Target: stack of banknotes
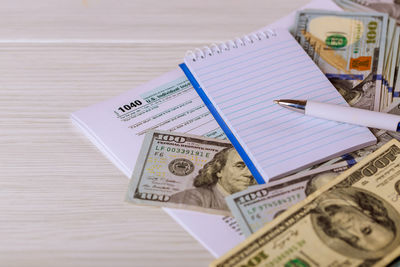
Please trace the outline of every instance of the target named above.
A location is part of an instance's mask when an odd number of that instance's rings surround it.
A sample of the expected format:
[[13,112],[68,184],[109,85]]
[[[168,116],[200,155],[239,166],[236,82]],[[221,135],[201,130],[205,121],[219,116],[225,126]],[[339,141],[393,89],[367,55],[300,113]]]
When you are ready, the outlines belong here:
[[[155,130],[146,133],[126,197],[127,201],[137,204],[152,205],[186,209],[231,216],[235,218],[247,239],[211,265],[218,266],[384,266],[397,262],[400,252],[400,174],[400,134],[371,128],[378,141],[375,145],[330,160],[286,177],[272,180],[263,185],[257,185],[251,173],[229,141],[179,133]],[[396,15],[397,9],[400,23],[400,5],[390,2],[374,1],[336,0],[338,4],[348,11],[336,12],[317,10],[303,10],[298,12],[292,34],[350,105],[359,108],[400,114],[399,46],[400,28],[397,24]],[[376,7],[380,4],[392,6],[387,13],[375,13],[384,9]]]
[[[344,96],[350,105],[372,110],[398,113],[400,101],[400,72],[398,71],[400,63],[399,51],[400,21],[400,1],[392,0],[333,0],[343,9],[353,13],[344,13],[337,22],[329,27],[323,25],[329,23],[326,19],[319,18],[321,24],[313,31],[322,34],[321,30],[326,33],[334,28],[336,33],[344,29],[344,35],[351,34],[342,39],[346,42],[346,48],[341,54],[342,58],[330,57],[330,62],[323,59],[329,57],[325,52],[320,52],[321,59],[317,59],[316,64],[329,64],[328,68],[322,68],[324,72],[331,74],[332,67],[337,70],[337,74],[343,74],[342,79],[334,79],[333,83]],[[306,33],[307,38],[300,36],[305,27],[304,22],[311,26],[307,19],[316,20],[317,14],[303,14],[297,27],[297,38],[302,39],[309,38],[314,39],[319,37],[314,36],[310,29]],[[367,104],[366,98],[375,98],[372,106]],[[340,46],[344,43],[334,43],[333,46]],[[339,39],[335,38],[340,42],[341,33]]]

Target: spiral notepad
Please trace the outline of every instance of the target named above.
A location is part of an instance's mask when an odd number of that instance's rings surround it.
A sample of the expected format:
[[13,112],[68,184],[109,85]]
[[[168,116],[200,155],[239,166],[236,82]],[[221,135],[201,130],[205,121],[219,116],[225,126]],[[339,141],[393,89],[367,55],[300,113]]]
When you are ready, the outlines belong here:
[[309,117],[280,107],[273,103],[273,99],[305,99],[347,106],[346,102],[295,40],[287,30],[276,30],[262,29],[258,32],[218,45],[214,45],[188,52],[180,66],[200,96],[230,140],[258,182],[263,183],[271,179],[278,178],[301,169],[374,143],[376,139],[367,128],[363,127]]

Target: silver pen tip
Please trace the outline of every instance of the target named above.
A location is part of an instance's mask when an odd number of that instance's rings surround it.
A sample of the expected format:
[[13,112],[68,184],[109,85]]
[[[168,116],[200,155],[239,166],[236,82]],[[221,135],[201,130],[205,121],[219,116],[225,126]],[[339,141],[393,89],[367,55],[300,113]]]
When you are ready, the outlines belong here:
[[279,100],[274,100],[274,103],[278,104],[280,106],[299,112],[304,114],[305,112],[306,101],[302,100],[301,100],[281,99]]

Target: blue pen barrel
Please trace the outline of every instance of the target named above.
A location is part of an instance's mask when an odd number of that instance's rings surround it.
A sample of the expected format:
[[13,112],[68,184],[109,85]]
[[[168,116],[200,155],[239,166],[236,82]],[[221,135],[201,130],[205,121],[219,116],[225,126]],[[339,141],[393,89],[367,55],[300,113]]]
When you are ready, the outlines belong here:
[[305,110],[305,114],[311,116],[331,120],[353,124],[374,128],[382,129],[392,131],[397,131],[400,120],[400,116],[396,115],[372,111],[344,106],[318,102],[310,101],[308,99]]

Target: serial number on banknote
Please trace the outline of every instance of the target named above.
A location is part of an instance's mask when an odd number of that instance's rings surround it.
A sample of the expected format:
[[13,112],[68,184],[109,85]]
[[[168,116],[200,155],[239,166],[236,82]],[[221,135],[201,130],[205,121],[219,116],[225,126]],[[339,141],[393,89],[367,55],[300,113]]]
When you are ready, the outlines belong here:
[[[269,203],[263,203],[257,206],[253,207],[247,211],[248,214],[254,216],[254,214],[259,212],[263,212],[272,208],[274,208],[282,206],[282,204],[291,203],[293,202],[296,203],[301,199],[301,195],[299,194],[293,194],[295,195],[290,195],[284,198],[272,201]],[[252,219],[254,219],[253,216]]]
[[201,151],[198,151],[187,149],[178,148],[160,145],[158,145],[155,147],[155,151],[160,152],[164,152],[164,151],[173,153],[189,155],[203,157],[209,158],[210,157],[210,153]]

